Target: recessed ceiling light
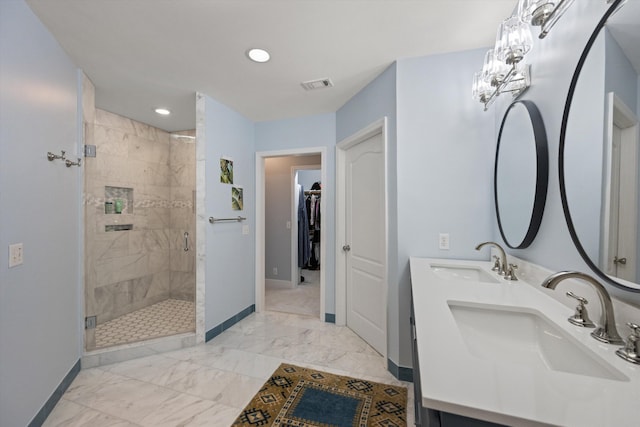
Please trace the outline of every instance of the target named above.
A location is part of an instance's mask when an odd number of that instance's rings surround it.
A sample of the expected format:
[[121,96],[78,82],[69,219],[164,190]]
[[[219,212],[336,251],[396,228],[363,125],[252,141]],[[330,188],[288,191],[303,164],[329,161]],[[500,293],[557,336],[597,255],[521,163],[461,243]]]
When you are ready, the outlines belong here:
[[253,61],[255,62],[262,63],[269,61],[270,57],[270,54],[266,50],[258,48],[251,48],[253,49],[249,49],[246,53],[249,58]]
[[157,108],[154,110],[157,114],[162,115],[170,115],[171,113],[171,111],[165,108]]

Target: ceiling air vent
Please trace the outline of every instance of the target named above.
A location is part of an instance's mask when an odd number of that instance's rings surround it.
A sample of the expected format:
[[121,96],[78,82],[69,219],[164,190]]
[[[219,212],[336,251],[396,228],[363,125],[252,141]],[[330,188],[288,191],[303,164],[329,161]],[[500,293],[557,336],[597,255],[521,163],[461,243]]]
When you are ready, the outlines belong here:
[[301,83],[302,87],[306,90],[314,90],[332,87],[334,86],[332,82],[329,78],[323,78],[325,79],[320,79],[303,82]]

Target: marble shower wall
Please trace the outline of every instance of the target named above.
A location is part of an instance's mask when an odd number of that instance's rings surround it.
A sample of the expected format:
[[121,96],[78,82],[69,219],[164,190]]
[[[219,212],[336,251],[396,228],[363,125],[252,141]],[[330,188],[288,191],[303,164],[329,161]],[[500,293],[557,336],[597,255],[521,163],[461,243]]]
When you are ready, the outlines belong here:
[[[185,140],[194,142],[187,138],[175,138],[163,130],[96,108],[94,123],[85,122],[85,143],[96,145],[96,158],[85,158],[85,201],[86,207],[85,262],[86,316],[96,315],[98,324],[171,297],[193,300],[195,295],[195,269],[192,251],[184,251],[184,231],[189,232],[191,241],[195,236],[193,206],[193,191],[195,187],[195,166],[194,144],[184,144]],[[105,202],[116,198],[115,194],[129,194],[129,202],[125,204],[122,214],[105,213]],[[106,231],[106,227],[131,225],[132,229],[124,231]],[[188,178],[190,168],[194,178]]]

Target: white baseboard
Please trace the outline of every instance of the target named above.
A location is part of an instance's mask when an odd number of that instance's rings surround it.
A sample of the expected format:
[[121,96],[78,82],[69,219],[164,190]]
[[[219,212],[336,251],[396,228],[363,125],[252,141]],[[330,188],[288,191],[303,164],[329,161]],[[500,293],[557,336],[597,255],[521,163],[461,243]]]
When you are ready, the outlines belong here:
[[294,289],[296,284],[289,280],[266,279],[265,280],[265,289]]

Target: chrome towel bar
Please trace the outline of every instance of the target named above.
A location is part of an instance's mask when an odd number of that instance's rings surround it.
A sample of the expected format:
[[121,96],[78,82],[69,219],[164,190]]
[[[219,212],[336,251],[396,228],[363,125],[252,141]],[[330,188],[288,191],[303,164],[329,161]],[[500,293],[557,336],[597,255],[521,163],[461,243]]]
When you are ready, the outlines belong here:
[[213,223],[218,222],[229,221],[233,221],[240,222],[246,220],[246,217],[236,216],[238,217],[232,218],[219,218],[209,217],[209,222],[213,224]]

